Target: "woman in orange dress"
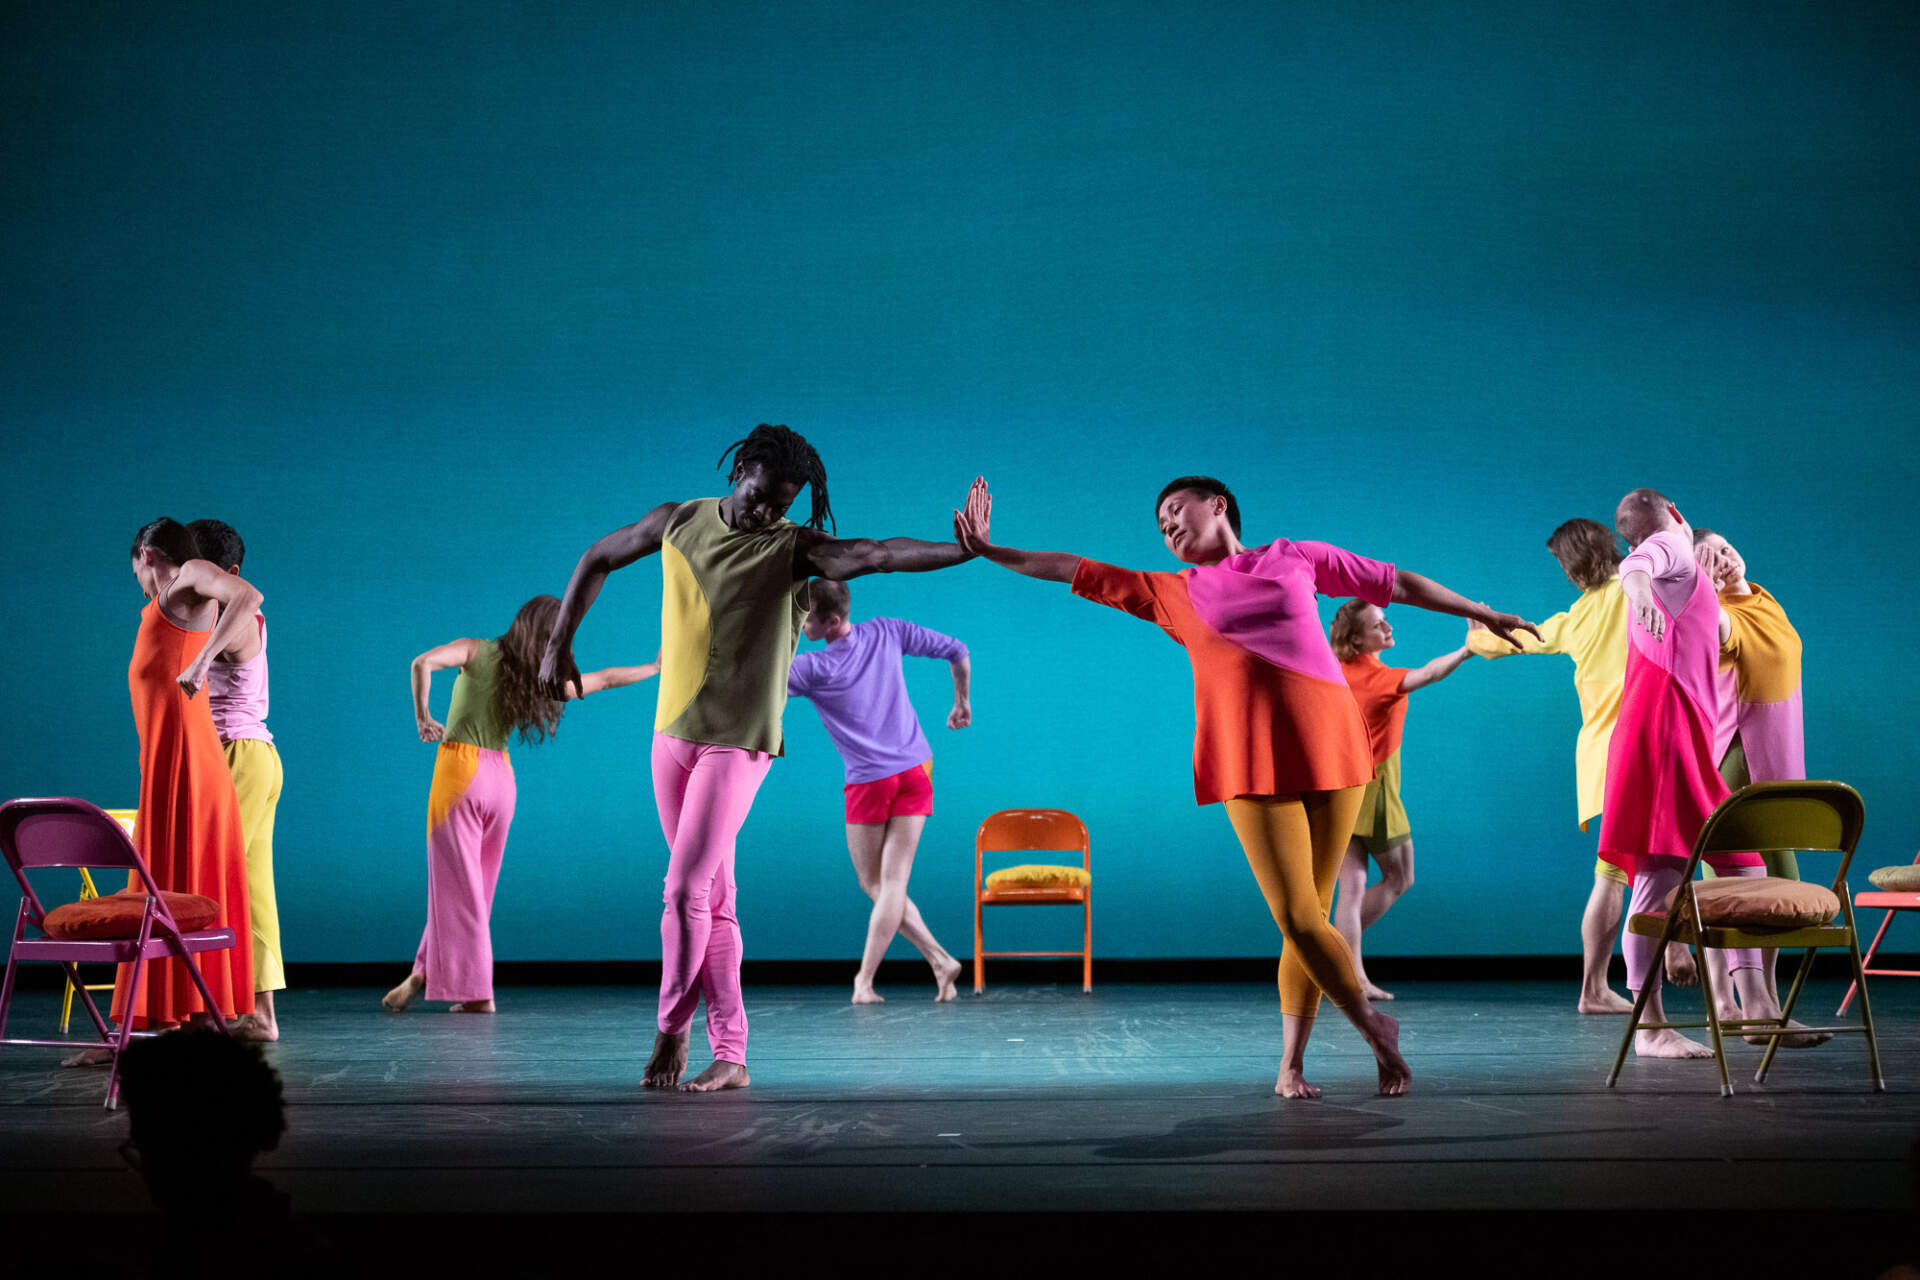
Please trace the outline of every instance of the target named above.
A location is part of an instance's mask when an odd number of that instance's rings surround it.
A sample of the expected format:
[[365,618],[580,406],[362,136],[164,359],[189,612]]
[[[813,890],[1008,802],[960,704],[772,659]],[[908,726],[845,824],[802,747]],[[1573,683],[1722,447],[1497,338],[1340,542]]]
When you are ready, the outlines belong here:
[[[142,612],[128,677],[140,753],[140,790],[134,839],[161,889],[205,895],[223,906],[218,926],[235,929],[242,945],[198,954],[198,965],[223,1018],[253,1012],[254,998],[246,863],[236,795],[207,699],[199,696],[212,660],[253,629],[262,593],[241,578],[199,558],[187,528],[166,517],[142,527],[132,545],[132,569],[148,602]],[[131,1010],[127,998],[131,967],[122,965],[116,979],[112,1017],[132,1017],[135,1029],[158,1029],[190,1021],[210,1021],[205,1004],[179,960],[151,960]]]

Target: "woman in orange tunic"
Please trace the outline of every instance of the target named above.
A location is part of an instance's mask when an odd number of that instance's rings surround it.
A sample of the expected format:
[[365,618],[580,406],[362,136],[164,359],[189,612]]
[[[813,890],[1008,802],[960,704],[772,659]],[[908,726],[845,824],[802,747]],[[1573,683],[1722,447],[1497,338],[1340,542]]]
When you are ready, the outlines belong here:
[[[243,944],[198,955],[198,965],[223,1018],[253,1012],[254,1000],[246,864],[236,795],[206,697],[198,697],[212,659],[253,628],[262,594],[247,582],[198,557],[189,531],[164,517],[142,528],[133,542],[132,569],[149,603],[142,611],[128,677],[140,753],[140,787],[135,839],[161,889],[204,895],[222,904],[219,927],[234,928]],[[132,1010],[126,1007],[131,966],[121,966],[115,985],[113,1018],[133,1017],[136,1030],[209,1019],[203,1001],[180,961],[150,960]]]

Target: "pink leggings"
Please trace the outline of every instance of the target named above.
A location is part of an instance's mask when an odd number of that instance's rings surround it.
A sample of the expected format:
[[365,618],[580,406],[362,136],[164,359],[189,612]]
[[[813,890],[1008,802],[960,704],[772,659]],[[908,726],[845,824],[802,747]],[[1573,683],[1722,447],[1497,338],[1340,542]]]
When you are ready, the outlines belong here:
[[[1636,871],[1632,881],[1630,913],[1662,912],[1666,897],[1680,885],[1687,860],[1679,857],[1642,855],[1635,859]],[[1622,938],[1622,949],[1626,960],[1629,989],[1637,991],[1650,980],[1657,991],[1662,981],[1658,938],[1627,932]],[[1728,975],[1742,969],[1760,969],[1760,953],[1754,949],[1724,950]],[[1765,866],[1725,866],[1714,862],[1714,871],[1721,876],[1762,876],[1766,874]]]
[[663,967],[657,1024],[661,1033],[686,1034],[701,996],[707,1000],[707,1035],[714,1058],[744,1065],[748,1027],[740,987],[741,934],[736,913],[734,867],[737,837],[772,760],[769,753],[687,741],[656,732],[651,754],[657,808],[669,851],[661,929]]

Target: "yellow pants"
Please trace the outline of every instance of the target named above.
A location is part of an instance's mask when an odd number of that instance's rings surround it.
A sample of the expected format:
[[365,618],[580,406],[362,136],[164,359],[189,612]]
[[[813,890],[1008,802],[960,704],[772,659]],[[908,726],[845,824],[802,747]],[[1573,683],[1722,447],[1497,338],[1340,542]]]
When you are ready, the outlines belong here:
[[253,739],[236,739],[225,744],[225,753],[235,786],[246,853],[246,865],[251,909],[254,985],[257,992],[279,991],[286,987],[273,875],[272,844],[275,813],[283,782],[282,765],[273,744]]
[[1278,969],[1278,987],[1283,1014],[1315,1018],[1323,991],[1341,1009],[1365,1008],[1366,1002],[1347,943],[1329,921],[1338,872],[1357,819],[1363,785],[1335,791],[1306,793],[1296,797],[1241,797],[1227,802],[1226,809],[1271,912],[1286,941]]

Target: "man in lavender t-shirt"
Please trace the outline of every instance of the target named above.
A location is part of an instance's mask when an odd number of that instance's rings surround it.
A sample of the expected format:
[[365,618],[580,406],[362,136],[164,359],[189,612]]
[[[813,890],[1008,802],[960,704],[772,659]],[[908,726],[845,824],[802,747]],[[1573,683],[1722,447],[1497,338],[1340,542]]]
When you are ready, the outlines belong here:
[[798,654],[787,679],[789,696],[811,699],[846,766],[845,800],[848,846],[861,887],[874,902],[862,960],[854,981],[853,1003],[881,1003],[873,985],[877,968],[896,932],[924,955],[934,970],[937,1001],[952,1001],[960,965],[935,939],[905,891],[921,832],[932,811],[931,752],[908,695],[902,668],[902,655],[946,659],[954,682],[954,705],[947,718],[948,728],[963,729],[971,722],[969,653],[962,642],[899,619],[879,617],[854,626],[850,621],[850,592],[844,582],[816,578],[810,585],[810,609],[801,626],[807,639],[827,641],[825,649]]

